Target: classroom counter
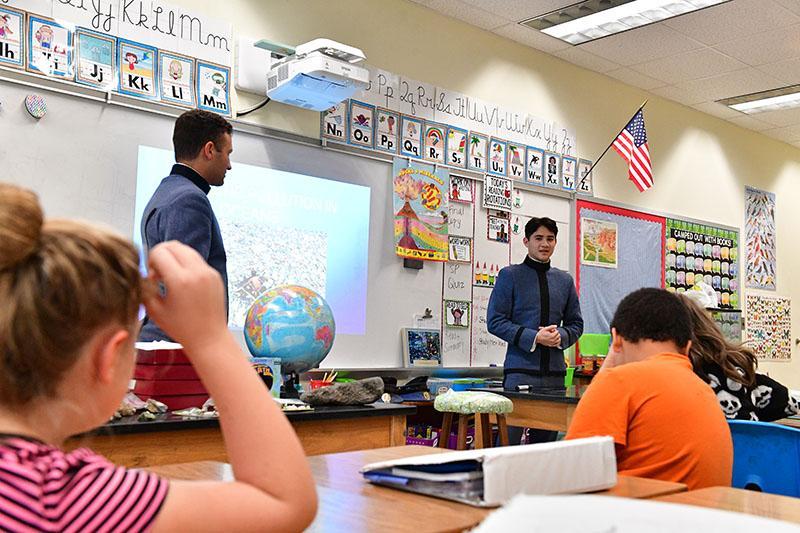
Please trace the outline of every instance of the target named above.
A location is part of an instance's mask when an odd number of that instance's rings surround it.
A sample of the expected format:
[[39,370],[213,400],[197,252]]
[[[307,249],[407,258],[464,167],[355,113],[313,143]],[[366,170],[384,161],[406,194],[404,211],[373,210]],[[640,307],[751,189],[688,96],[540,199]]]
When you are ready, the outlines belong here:
[[548,389],[550,388],[534,389],[526,391],[508,391],[500,387],[494,388],[480,388],[471,390],[496,393],[507,397],[513,400],[534,400],[572,404],[577,404],[586,389],[586,386],[572,386],[565,388]]
[[[69,439],[66,444],[67,450],[84,446],[89,447],[116,463],[131,467],[139,467],[202,460],[226,460],[227,456],[218,419],[206,419],[186,418],[167,413],[158,416],[156,420],[141,422],[132,417],[115,420],[91,432]],[[311,411],[286,412],[307,454],[311,455],[368,449],[384,446],[396,446],[405,444],[406,416],[416,413],[416,406],[377,403],[364,406],[342,406],[318,407]]]
[[534,389],[527,391],[507,391],[501,388],[485,388],[473,390],[497,393],[511,399],[514,405],[514,411],[505,415],[508,425],[566,432],[571,421],[575,408],[588,385],[578,385],[565,388],[553,389]]

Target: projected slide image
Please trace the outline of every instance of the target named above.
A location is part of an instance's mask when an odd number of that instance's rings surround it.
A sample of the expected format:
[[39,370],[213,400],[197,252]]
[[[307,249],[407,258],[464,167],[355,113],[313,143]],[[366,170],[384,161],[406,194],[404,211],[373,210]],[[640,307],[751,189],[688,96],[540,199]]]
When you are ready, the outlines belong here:
[[327,265],[327,235],[322,232],[309,231],[285,226],[260,225],[256,220],[228,222],[220,220],[222,233],[230,237],[233,242],[225,241],[226,246],[241,250],[249,249],[249,253],[236,255],[228,258],[228,271],[239,273],[240,279],[229,279],[229,302],[230,326],[240,328],[244,327],[244,318],[253,300],[272,287],[291,284],[304,286],[322,295],[326,295]]
[[[364,335],[366,326],[367,266],[368,260],[370,193],[369,187],[239,163],[234,159],[223,186],[211,188],[209,199],[221,229],[227,257],[229,305],[229,327],[241,329],[249,306],[260,294],[277,286],[292,284],[306,287],[323,296],[330,306],[334,316],[337,334]],[[168,175],[174,161],[172,151],[143,146],[139,146],[134,232],[134,242],[141,247],[141,218],[145,206],[163,178]]]

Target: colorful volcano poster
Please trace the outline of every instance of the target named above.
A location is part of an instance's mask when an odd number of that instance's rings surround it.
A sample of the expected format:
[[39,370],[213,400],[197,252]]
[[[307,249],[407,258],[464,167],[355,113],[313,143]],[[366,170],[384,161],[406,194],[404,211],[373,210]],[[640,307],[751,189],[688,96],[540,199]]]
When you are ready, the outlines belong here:
[[435,172],[433,166],[395,158],[393,170],[393,206],[395,215],[394,232],[396,247],[396,254],[401,257],[422,260],[443,262],[448,260],[448,193],[449,171],[445,168],[437,168]]

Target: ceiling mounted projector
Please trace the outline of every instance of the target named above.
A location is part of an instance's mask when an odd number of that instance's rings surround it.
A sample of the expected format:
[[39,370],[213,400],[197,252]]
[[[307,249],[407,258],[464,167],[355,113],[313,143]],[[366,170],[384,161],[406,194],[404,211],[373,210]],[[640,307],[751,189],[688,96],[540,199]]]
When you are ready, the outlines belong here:
[[288,46],[261,40],[254,45],[269,50],[279,59],[273,63],[267,77],[267,96],[272,100],[315,111],[323,111],[349,98],[358,91],[365,89],[369,83],[369,71],[365,68],[354,64],[365,60],[365,54],[359,49],[327,39],[319,38],[293,48]]

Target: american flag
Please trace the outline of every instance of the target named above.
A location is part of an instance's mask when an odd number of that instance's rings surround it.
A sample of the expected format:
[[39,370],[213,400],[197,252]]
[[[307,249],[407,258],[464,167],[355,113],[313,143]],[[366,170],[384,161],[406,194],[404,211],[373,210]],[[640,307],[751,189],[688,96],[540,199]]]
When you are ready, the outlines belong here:
[[642,110],[640,109],[634,116],[614,141],[612,145],[622,158],[628,162],[629,168],[629,178],[636,186],[641,193],[653,186],[653,178],[647,138]]

